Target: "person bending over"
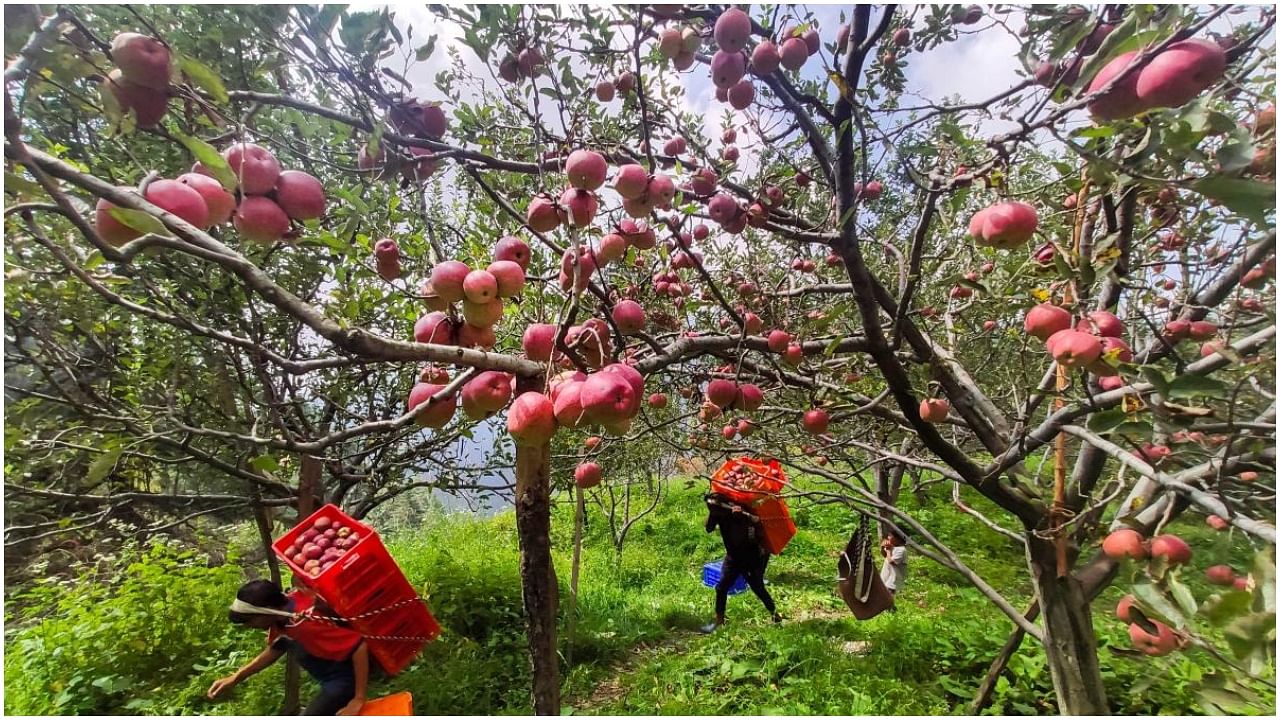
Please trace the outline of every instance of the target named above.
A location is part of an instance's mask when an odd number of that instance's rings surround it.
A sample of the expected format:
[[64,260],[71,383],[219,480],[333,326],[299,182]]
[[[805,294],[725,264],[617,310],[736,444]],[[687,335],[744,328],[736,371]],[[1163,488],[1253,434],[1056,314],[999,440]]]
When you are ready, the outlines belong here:
[[771,614],[774,623],[782,621],[774,602],[764,584],[764,577],[770,555],[760,544],[759,518],[741,506],[715,493],[709,493],[704,497],[709,511],[705,530],[709,533],[719,528],[726,552],[716,590],[715,620],[703,627],[701,632],[710,633],[724,623],[728,594],[740,576],[744,578],[752,591]]
[[233,674],[214,682],[207,694],[210,699],[216,699],[244,680],[271,665],[287,653],[293,652],[301,665],[320,685],[321,691],[303,711],[303,715],[356,715],[364,705],[369,671],[368,647],[361,635],[354,630],[305,614],[315,606],[314,596],[297,590],[286,595],[276,583],[266,580],[254,580],[240,587],[229,614],[230,622],[267,632],[267,648],[253,660]]

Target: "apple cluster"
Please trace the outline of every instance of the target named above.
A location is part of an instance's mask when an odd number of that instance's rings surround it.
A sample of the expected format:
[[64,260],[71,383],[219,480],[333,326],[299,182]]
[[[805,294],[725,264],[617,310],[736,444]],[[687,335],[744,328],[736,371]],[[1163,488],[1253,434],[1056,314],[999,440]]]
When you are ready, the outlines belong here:
[[[239,142],[224,150],[223,156],[237,183],[229,190],[202,164],[197,161],[190,172],[173,179],[159,179],[146,184],[141,194],[146,200],[202,230],[231,221],[241,236],[248,240],[261,243],[277,242],[291,233],[291,220],[303,221],[323,217],[326,201],[323,185],[313,175],[297,170],[283,170],[274,155],[263,147],[247,142]],[[118,247],[140,236],[141,232],[119,221],[111,211],[117,206],[101,198],[96,207],[96,225],[99,235],[109,244]]]
[[168,97],[172,68],[172,59],[170,49],[157,39],[137,33],[128,32],[116,35],[111,42],[110,56],[116,66],[103,80],[103,86],[124,112],[133,112],[138,127],[147,128],[156,127],[167,111]]
[[356,528],[347,526],[342,521],[320,516],[312,525],[301,532],[290,546],[283,551],[283,555],[293,568],[313,578],[318,577],[332,566],[358,544],[362,536]]

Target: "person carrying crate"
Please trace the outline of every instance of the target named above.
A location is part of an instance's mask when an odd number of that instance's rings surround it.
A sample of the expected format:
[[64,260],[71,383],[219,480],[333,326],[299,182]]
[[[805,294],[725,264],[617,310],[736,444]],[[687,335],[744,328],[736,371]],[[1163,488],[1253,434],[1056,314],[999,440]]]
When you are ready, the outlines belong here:
[[231,623],[267,631],[267,648],[252,661],[229,676],[215,681],[206,694],[211,699],[216,699],[244,680],[271,665],[288,652],[294,652],[301,666],[321,685],[321,691],[305,708],[303,715],[357,715],[365,703],[369,669],[369,649],[361,634],[332,620],[324,619],[328,614],[316,606],[316,599],[308,592],[296,591],[285,594],[276,583],[266,580],[254,580],[240,587],[229,613]]
[[715,492],[710,492],[704,498],[709,511],[705,529],[709,533],[719,528],[726,552],[716,590],[715,618],[713,622],[701,628],[702,633],[712,633],[725,622],[725,615],[729,591],[740,577],[745,577],[747,584],[771,614],[774,622],[782,622],[773,600],[764,584],[764,577],[770,554],[761,544],[760,521],[758,517],[735,502]]

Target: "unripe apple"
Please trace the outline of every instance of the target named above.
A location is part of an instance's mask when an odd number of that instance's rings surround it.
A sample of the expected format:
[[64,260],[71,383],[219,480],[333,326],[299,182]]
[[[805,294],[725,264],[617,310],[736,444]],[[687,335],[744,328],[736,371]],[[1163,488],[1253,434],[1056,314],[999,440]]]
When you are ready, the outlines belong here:
[[1122,560],[1128,558],[1136,560],[1141,560],[1147,558],[1147,550],[1143,542],[1143,538],[1137,531],[1130,528],[1121,528],[1110,533],[1104,540],[1101,548],[1103,553],[1112,560]]
[[251,195],[242,197],[239,205],[233,215],[233,225],[242,236],[251,241],[263,243],[270,243],[280,240],[289,232],[290,226],[289,217],[281,207],[269,198]]
[[495,298],[487,302],[476,303],[464,298],[462,305],[462,314],[466,323],[477,327],[491,327],[497,324],[503,316],[504,306],[502,300]]

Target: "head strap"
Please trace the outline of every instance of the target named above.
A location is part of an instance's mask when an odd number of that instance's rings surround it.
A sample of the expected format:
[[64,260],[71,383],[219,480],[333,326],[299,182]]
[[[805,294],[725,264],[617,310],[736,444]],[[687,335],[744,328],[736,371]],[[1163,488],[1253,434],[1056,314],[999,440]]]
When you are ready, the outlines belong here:
[[295,613],[283,610],[258,606],[246,602],[237,598],[230,605],[230,610],[237,613],[246,614],[273,615],[288,618],[294,617]]

